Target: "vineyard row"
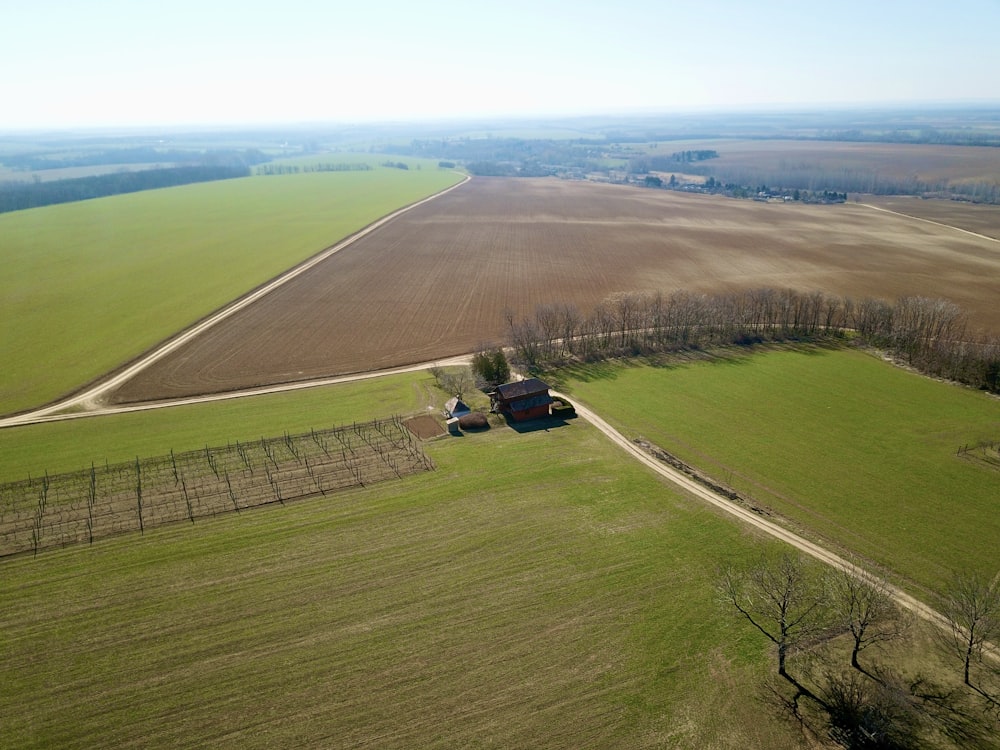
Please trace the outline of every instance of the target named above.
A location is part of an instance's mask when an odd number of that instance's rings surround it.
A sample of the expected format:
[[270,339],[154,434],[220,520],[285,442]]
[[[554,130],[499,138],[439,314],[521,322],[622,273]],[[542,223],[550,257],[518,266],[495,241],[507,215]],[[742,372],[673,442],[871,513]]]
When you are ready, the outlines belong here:
[[328,494],[433,469],[433,465],[399,417],[324,430],[215,447],[116,464],[108,464],[70,473],[32,478],[0,485],[0,557],[63,547],[168,524],[275,503]]

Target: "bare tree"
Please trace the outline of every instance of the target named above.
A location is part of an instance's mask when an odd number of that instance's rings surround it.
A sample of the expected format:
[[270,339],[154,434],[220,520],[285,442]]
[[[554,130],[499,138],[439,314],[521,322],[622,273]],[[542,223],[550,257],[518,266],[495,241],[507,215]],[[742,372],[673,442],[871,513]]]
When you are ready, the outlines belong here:
[[841,328],[845,325],[845,310],[839,298],[832,296],[824,296],[824,328],[828,332]]
[[859,653],[870,646],[879,645],[904,637],[912,620],[896,605],[886,581],[866,571],[856,573],[843,570],[833,574],[830,581],[836,618],[851,634],[853,640],[851,666],[863,672],[858,660]]
[[723,573],[720,588],[725,601],[733,607],[778,648],[778,674],[794,682],[787,672],[787,657],[790,651],[807,637],[816,634],[825,628],[826,620],[824,608],[825,594],[822,579],[807,568],[799,556],[786,552],[775,558],[764,557],[745,570],[726,569]]
[[887,336],[892,328],[892,307],[886,301],[870,298],[864,298],[853,307],[853,326],[859,334],[867,339],[877,339]]
[[563,349],[571,353],[574,351],[574,340],[577,335],[582,324],[583,318],[581,314],[575,305],[568,303],[564,303],[559,306],[560,327]]
[[619,332],[619,345],[623,350],[632,345],[632,337],[638,328],[638,314],[641,302],[639,295],[631,293],[620,293],[612,296],[611,301],[612,313]]
[[535,328],[538,332],[542,341],[544,356],[550,357],[554,354],[555,342],[559,337],[562,322],[559,307],[553,304],[544,304],[536,307],[535,314]]
[[464,394],[475,387],[475,382],[472,371],[468,366],[455,370],[446,370],[438,366],[430,368],[431,373],[435,378],[438,387],[450,394],[462,399]]
[[528,368],[532,369],[538,366],[542,357],[540,342],[541,335],[533,319],[519,322],[512,322],[509,334],[509,342],[514,351],[515,357]]
[[1000,586],[997,579],[988,580],[979,574],[956,575],[949,590],[949,595],[943,613],[948,620],[950,627],[945,637],[948,649],[962,661],[965,684],[974,688],[970,680],[970,669],[973,661],[982,661],[984,651],[1000,634]]
[[597,347],[605,352],[610,349],[615,328],[615,317],[608,303],[606,302],[600,302],[594,309],[590,317],[589,325],[592,333],[597,340]]

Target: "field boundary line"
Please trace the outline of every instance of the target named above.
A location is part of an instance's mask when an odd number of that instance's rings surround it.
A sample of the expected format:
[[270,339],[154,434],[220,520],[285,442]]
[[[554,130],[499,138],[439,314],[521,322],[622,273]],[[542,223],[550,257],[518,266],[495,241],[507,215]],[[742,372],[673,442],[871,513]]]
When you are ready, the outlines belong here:
[[463,180],[440,191],[388,214],[288,270],[256,289],[241,297],[154,348],[115,374],[77,393],[46,406],[0,420],[0,428],[28,423],[38,418],[76,407],[92,410],[103,395],[125,383],[135,375],[229,317],[251,305],[274,290],[280,287],[403,214],[427,203],[466,184],[472,178],[467,174]]
[[904,213],[867,203],[857,203],[856,205],[864,206],[870,209],[908,218],[914,220],[957,231],[980,239],[984,239],[996,243],[1000,243],[1000,239],[968,230],[963,228],[937,221]]
[[0,429],[44,423],[66,421],[209,403],[316,388],[426,370],[436,366],[445,367],[471,364],[473,353],[385,369],[326,377],[225,392],[130,404],[111,405],[104,407],[95,406],[85,411],[43,414],[35,412],[0,419]]

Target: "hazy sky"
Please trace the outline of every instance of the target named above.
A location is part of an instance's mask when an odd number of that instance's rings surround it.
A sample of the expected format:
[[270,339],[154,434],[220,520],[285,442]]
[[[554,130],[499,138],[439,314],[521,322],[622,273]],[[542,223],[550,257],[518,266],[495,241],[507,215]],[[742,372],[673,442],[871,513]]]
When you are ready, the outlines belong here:
[[310,0],[172,0],[155,4],[138,0],[0,0],[0,130],[38,126],[122,125],[385,120],[491,115],[562,114],[698,108],[722,110],[752,106],[965,101],[1000,102],[1000,0],[788,0],[526,0],[482,1]]

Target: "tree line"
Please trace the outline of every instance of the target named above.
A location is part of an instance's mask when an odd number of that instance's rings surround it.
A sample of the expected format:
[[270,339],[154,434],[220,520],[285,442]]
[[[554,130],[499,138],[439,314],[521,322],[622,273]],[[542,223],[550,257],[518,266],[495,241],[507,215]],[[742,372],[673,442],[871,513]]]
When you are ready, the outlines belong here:
[[204,164],[236,166],[251,166],[269,161],[269,157],[258,149],[235,150],[229,149],[219,149],[206,151],[177,149],[162,149],[151,147],[132,147],[88,151],[71,154],[62,151],[50,152],[33,152],[21,154],[5,154],[2,159],[4,165],[15,170],[36,171],[65,168],[125,164],[170,164],[181,165]]
[[812,139],[804,138],[802,140],[829,140],[836,141],[892,143],[1000,147],[1000,133],[968,128],[959,130],[942,130],[931,127],[923,127],[916,133],[910,130],[894,129],[888,132],[867,132],[857,129],[822,131]]
[[620,293],[603,300],[586,313],[568,303],[540,304],[531,316],[517,317],[511,310],[505,313],[507,336],[515,361],[533,371],[571,359],[594,361],[612,357],[644,355],[722,345],[743,345],[792,340],[844,339],[850,335],[871,346],[882,349],[922,372],[1000,394],[1000,337],[970,333],[965,312],[951,301],[913,296],[890,302],[876,298],[851,299],[817,291],[805,292],[790,289],[758,288],[712,294],[686,292]]
[[630,160],[627,169],[632,173],[643,174],[652,171],[668,171],[675,170],[680,165],[688,165],[692,163],[712,159],[719,157],[719,152],[709,149],[676,151],[668,155],[659,154],[637,157]]
[[577,140],[531,139],[488,137],[483,138],[415,139],[409,145],[393,144],[382,147],[381,153],[430,158],[465,164],[471,173],[482,176],[546,176],[570,169],[589,171],[608,171],[603,162],[608,147],[613,147],[612,142],[602,141],[596,143]]
[[776,190],[789,193],[796,189],[813,193],[827,191],[859,193],[877,195],[912,195],[995,204],[1000,202],[1000,183],[988,180],[926,180],[913,175],[905,177],[888,176],[874,169],[849,167],[835,168],[805,163],[798,164],[784,163],[777,168],[715,165],[692,165],[686,168],[689,173],[714,177],[719,184],[744,185],[756,185],[762,183],[774,186]]
[[259,175],[283,175],[316,172],[366,171],[372,170],[371,166],[365,163],[325,163],[320,163],[300,165],[271,163],[256,168],[255,173]]
[[69,179],[30,183],[14,182],[0,183],[0,213],[121,194],[202,182],[230,179],[249,176],[251,170],[246,166],[201,165],[191,166],[118,172],[111,174]]

